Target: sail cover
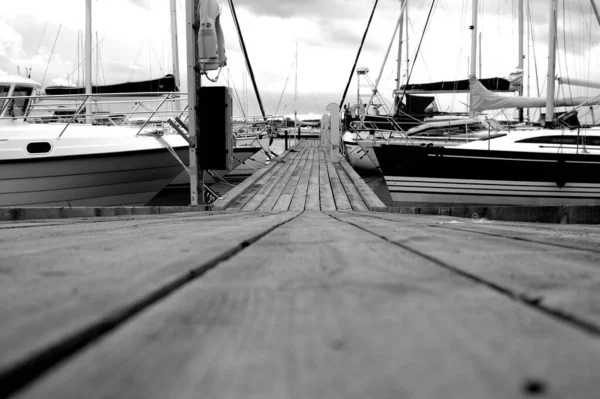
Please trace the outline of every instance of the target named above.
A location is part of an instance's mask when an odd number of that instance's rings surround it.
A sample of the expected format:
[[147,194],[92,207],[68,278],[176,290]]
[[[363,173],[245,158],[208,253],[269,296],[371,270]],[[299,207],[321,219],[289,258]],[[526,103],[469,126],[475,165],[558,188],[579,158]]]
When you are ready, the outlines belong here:
[[[463,80],[434,82],[430,83],[404,85],[394,94],[399,95],[403,93],[413,94],[422,93],[468,93],[470,85],[469,78]],[[497,77],[482,79],[480,81],[483,86],[490,91],[505,92],[512,92],[517,91],[522,83],[523,71],[517,71],[504,78]]]
[[[134,95],[141,92],[145,96],[152,95],[147,93],[166,92],[175,92],[179,91],[176,85],[174,75],[168,74],[162,78],[144,81],[128,82],[110,85],[92,86],[92,94],[111,94],[130,93]],[[85,87],[59,86],[50,86],[45,89],[46,95],[85,95]]]
[[[540,97],[528,97],[506,96],[494,93],[485,88],[482,83],[472,76],[469,80],[470,86],[471,108],[476,112],[487,110],[510,108],[542,108],[546,107],[547,99]],[[597,97],[591,100],[586,97],[575,97],[571,98],[555,100],[554,107],[575,106],[584,104],[587,105],[600,105],[600,98]]]

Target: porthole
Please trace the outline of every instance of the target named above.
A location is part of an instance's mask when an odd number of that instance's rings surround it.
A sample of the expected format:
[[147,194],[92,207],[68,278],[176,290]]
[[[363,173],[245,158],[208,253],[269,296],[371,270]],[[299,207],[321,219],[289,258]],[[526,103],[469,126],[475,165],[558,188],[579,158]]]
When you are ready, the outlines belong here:
[[50,152],[52,147],[50,143],[46,142],[32,142],[27,145],[27,152],[31,154],[43,154],[48,153]]

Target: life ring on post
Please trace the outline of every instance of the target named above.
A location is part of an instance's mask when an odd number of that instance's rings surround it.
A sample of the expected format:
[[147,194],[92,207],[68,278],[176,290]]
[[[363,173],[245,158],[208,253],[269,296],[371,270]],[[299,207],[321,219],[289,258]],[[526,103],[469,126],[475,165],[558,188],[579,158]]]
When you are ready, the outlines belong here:
[[198,34],[198,54],[200,71],[205,72],[211,70],[215,70],[226,65],[227,58],[225,54],[224,39],[222,28],[220,22],[221,8],[216,0],[202,0],[197,10],[200,20],[200,28]]

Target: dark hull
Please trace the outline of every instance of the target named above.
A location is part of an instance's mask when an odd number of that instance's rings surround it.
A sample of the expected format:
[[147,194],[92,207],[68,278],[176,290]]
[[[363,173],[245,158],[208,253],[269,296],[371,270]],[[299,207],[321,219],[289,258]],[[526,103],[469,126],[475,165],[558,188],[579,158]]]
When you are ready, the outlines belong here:
[[515,152],[435,147],[425,147],[405,145],[383,145],[374,149],[393,201],[404,203],[455,204],[468,205],[473,204],[554,206],[559,205],[600,205],[600,155]]

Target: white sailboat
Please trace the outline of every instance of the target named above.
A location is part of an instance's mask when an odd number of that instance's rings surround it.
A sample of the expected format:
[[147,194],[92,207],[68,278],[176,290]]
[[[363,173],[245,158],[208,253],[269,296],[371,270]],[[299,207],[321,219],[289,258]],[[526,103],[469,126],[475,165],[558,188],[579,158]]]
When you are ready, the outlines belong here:
[[[544,105],[539,100],[516,97],[491,96],[483,108],[502,103],[502,107],[546,106],[545,127],[512,131],[501,137],[468,143],[452,147],[424,147],[388,144],[376,147],[375,151],[393,201],[400,203],[418,203],[452,205],[512,205],[535,206],[586,205],[600,205],[600,129],[568,126],[564,118],[555,121],[554,114],[555,101],[554,84],[557,0],[550,0],[550,34],[547,95]],[[474,83],[474,90],[482,89]]]
[[[144,205],[149,201],[181,171],[181,163],[187,163],[188,143],[178,135],[161,136],[160,132],[122,126],[104,126],[74,123],[74,117],[67,123],[31,123],[29,113],[32,101],[39,98],[40,85],[33,80],[5,75],[0,82],[0,206],[7,207],[52,206],[103,206]],[[91,50],[91,0],[87,0],[87,47]],[[89,97],[91,91],[91,55],[88,51],[86,91]]]

